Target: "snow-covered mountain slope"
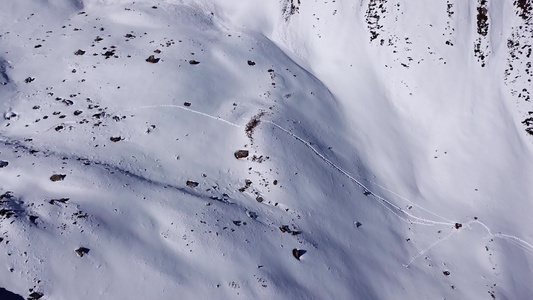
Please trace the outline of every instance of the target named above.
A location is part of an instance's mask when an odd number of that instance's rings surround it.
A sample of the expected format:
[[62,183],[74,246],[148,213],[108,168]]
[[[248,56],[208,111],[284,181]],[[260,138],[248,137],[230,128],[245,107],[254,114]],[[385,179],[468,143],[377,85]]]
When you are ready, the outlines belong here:
[[0,107],[2,111],[0,157],[0,249],[2,297],[41,299],[446,299],[527,299],[533,297],[533,222],[528,214],[533,210],[532,110],[530,99],[531,1],[432,1],[341,0],[320,2],[282,1],[173,0],[161,1],[86,0],[56,1],[19,0],[3,3],[0,13]]

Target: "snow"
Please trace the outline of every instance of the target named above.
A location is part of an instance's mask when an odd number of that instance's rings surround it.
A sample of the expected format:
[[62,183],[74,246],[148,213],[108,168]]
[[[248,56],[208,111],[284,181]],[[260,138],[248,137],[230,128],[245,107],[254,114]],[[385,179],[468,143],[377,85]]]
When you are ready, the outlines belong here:
[[[0,13],[0,129],[0,184],[0,234],[1,288],[24,297],[37,290],[46,299],[151,299],[155,298],[268,299],[528,299],[533,295],[533,225],[529,214],[533,207],[532,136],[525,131],[531,103],[524,100],[531,76],[525,52],[531,48],[530,23],[517,15],[518,8],[509,2],[488,3],[489,35],[477,34],[477,1],[337,1],[332,2],[171,0],[163,1],[45,1],[23,0],[5,3]],[[508,39],[519,40],[523,53],[508,46]],[[249,150],[249,157],[236,159],[236,150]],[[74,251],[82,246],[90,250],[82,258]],[[66,174],[63,180],[51,181],[53,174]],[[293,257],[293,249],[303,250],[300,259]],[[145,61],[151,55],[160,59],[156,64]]]

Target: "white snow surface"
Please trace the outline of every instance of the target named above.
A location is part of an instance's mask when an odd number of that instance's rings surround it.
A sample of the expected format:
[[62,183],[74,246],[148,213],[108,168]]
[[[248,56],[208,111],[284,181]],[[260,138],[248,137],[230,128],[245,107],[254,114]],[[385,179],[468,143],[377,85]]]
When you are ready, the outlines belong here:
[[[0,3],[0,234],[0,287],[26,298],[33,292],[50,299],[533,299],[533,118],[533,106],[530,101],[532,32],[531,1],[388,0],[282,1],[186,0],[19,0]],[[237,159],[234,155],[236,150],[249,150],[249,157]],[[87,250],[83,257],[75,253],[81,246]],[[158,63],[145,61],[152,54]],[[55,182],[52,175],[66,175]],[[293,248],[302,255],[295,259]]]

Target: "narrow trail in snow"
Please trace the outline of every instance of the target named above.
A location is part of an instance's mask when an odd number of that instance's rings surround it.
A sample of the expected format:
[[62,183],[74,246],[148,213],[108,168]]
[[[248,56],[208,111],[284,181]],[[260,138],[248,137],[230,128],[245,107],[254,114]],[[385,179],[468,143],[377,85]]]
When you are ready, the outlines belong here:
[[[263,120],[263,122],[268,123],[272,125],[287,134],[293,137],[305,145],[330,166],[340,172],[363,189],[367,194],[367,195],[375,198],[382,205],[405,222],[410,223],[430,226],[437,225],[454,226],[456,222],[449,221],[445,222],[430,220],[420,217],[414,215],[401,208],[387,199],[378,195],[353,176],[340,167],[335,164],[327,158],[308,142],[277,124],[271,121]],[[435,213],[431,213],[443,219],[448,220],[445,218],[440,216]],[[399,214],[407,216],[405,217],[399,216],[401,215]]]
[[[286,134],[294,138],[303,144],[312,151],[322,160],[331,167],[345,176],[357,185],[362,188],[366,195],[372,197],[378,203],[395,215],[401,220],[410,224],[415,224],[427,226],[433,226],[437,225],[446,226],[450,226],[454,229],[446,236],[439,239],[428,247],[418,252],[407,264],[402,265],[407,268],[420,257],[439,244],[451,238],[455,233],[459,232],[459,229],[454,228],[457,223],[423,207],[387,188],[381,185],[359,176],[359,180],[323,155],[309,142],[274,122],[269,120],[260,120],[271,125]],[[403,209],[388,199],[379,195],[361,182],[364,181],[392,194],[414,206],[444,221],[432,220],[417,216]],[[500,233],[492,233],[491,229],[485,224],[478,220],[473,220],[464,224],[465,227],[471,228],[470,224],[480,224],[488,233],[490,238],[499,238],[508,242],[514,245],[526,253],[533,256],[533,245],[530,243],[516,236]],[[126,110],[117,111],[111,115],[123,112],[157,108],[172,108],[179,109],[207,117],[211,119],[225,123],[235,127],[240,128],[241,126],[216,116],[211,115],[195,110],[181,106],[175,105],[156,105],[152,106],[144,106]]]
[[[382,205],[402,220],[409,223],[429,226],[438,225],[455,226],[457,222],[451,221],[431,211],[420,206],[415,203],[380,185],[363,178],[360,179],[375,185],[391,193],[423,210],[448,222],[430,220],[416,216],[404,210],[387,199],[378,195],[346,171],[328,159],[307,141],[272,121],[266,120],[262,122],[268,123],[302,143],[311,150],[326,163],[347,177],[363,189],[367,195],[375,198],[377,202]],[[516,236],[500,233],[492,233],[491,229],[485,224],[478,220],[473,220],[464,224],[465,227],[471,227],[470,224],[480,224],[488,233],[490,238],[500,238],[516,246],[524,252],[533,256],[533,245],[530,243]],[[439,239],[428,247],[418,252],[407,264],[402,265],[408,269],[413,262],[436,246],[452,237],[456,233],[460,231],[454,228],[448,235],[441,239]],[[399,214],[401,214],[407,217],[403,217]]]
[[166,105],[143,106],[131,109],[121,110],[115,112],[110,115],[115,115],[119,113],[127,112],[146,109],[167,108],[179,109],[193,113],[197,114],[213,119],[230,125],[239,128],[241,127],[239,125],[226,120],[220,117],[215,116],[195,110],[183,106],[166,104]]

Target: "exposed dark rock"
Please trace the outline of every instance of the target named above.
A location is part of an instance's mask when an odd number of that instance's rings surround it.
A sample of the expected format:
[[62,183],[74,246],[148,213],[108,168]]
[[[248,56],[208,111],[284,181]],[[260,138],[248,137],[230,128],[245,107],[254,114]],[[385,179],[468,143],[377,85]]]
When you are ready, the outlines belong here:
[[301,250],[294,248],[292,251],[293,256],[298,260],[300,260],[300,257],[306,252],[305,250]]
[[102,112],[100,113],[95,114],[91,117],[98,119],[103,118],[105,116],[105,112]]
[[107,59],[111,57],[114,56],[115,52],[115,50],[110,50],[112,51],[107,51],[103,54],[101,55],[105,56],[106,60]]
[[199,62],[195,60],[191,60],[190,59],[189,64],[194,65],[196,65],[200,63],[201,62]]
[[6,209],[0,209],[0,216],[4,217],[9,218],[14,215],[14,212],[12,210]]
[[249,66],[254,66],[256,63],[254,61],[250,60],[247,61],[247,62]]
[[112,137],[109,139],[113,142],[118,142],[122,140],[122,137],[120,136],[116,137]]
[[74,54],[78,56],[83,55],[84,55],[86,51],[84,51],[80,49],[78,50],[74,53]]
[[154,63],[158,63],[160,59],[161,58],[155,58],[155,56],[154,55],[150,55],[146,60],[147,62]]
[[445,276],[449,276],[451,273],[447,270],[445,271],[443,271],[443,273]]
[[43,297],[44,295],[43,293],[37,292],[33,292],[28,296],[28,300],[37,300]]
[[0,195],[0,200],[5,199],[7,199],[5,198],[9,199],[13,197],[13,193],[10,191],[5,192],[4,194]]
[[8,112],[4,114],[4,118],[5,120],[9,120],[18,116],[17,115],[15,112]]
[[0,168],[3,168],[9,165],[10,164],[6,161],[0,161]]
[[71,199],[67,198],[61,198],[59,199],[52,199],[48,202],[51,204],[55,204],[57,202],[63,203],[64,204]]
[[36,79],[32,77],[27,77],[24,82],[26,83],[30,83],[34,81]]
[[247,211],[247,216],[251,219],[256,219],[257,217],[257,213],[256,213],[252,211]]
[[65,179],[66,175],[64,174],[55,174],[51,176],[50,179],[53,182],[61,181]]
[[289,232],[290,234],[291,231],[288,225],[283,225],[279,227],[280,231],[284,233],[287,232]]
[[184,102],[184,106],[189,107],[191,106],[191,103],[189,102]]
[[246,124],[245,131],[246,135],[251,139],[249,140],[253,140],[253,135],[255,128],[259,125],[260,121],[260,119],[265,113],[263,112],[261,112],[251,118],[250,121]]
[[200,184],[197,182],[188,180],[186,183],[187,186],[192,187],[196,187]]
[[35,224],[36,224],[36,220],[40,217],[32,215],[31,215],[28,216],[29,221]]
[[234,155],[237,159],[244,158],[248,157],[249,153],[249,151],[247,150],[239,150],[235,152]]
[[85,247],[81,247],[75,250],[75,251],[79,257],[83,257],[84,255],[89,253],[90,249],[89,249]]

